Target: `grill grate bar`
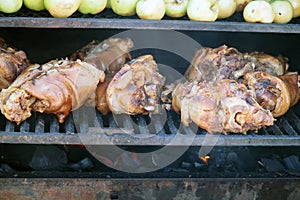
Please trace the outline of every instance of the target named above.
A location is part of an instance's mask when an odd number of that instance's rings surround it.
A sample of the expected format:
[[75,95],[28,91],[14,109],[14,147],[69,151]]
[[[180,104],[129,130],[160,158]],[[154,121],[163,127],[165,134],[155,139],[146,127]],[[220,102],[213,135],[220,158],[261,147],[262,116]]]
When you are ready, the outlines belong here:
[[174,135],[178,133],[178,128],[176,127],[172,117],[170,113],[168,113],[167,118],[167,126],[170,132],[170,134]]
[[59,123],[56,117],[55,116],[51,116],[50,121],[50,133],[55,133],[59,132]]
[[[0,143],[50,144],[82,144],[78,134],[72,133],[84,133],[79,136],[85,138],[88,144],[100,144],[105,145],[107,140],[102,134],[85,134],[85,131],[91,130],[95,133],[100,131],[96,128],[104,128],[107,137],[117,145],[167,145],[177,133],[184,134],[184,140],[188,138],[193,138],[193,145],[201,145],[203,142],[207,133],[205,130],[198,128],[195,124],[191,123],[188,127],[180,124],[180,116],[174,112],[167,112],[166,121],[162,120],[162,115],[156,114],[151,116],[143,116],[115,115],[109,114],[104,116],[97,112],[95,118],[86,112],[79,112],[80,121],[78,131],[75,125],[75,113],[69,115],[64,124],[59,124],[55,116],[37,113],[34,113],[32,117],[24,122],[19,126],[4,119],[0,133]],[[216,145],[223,146],[231,145],[232,146],[284,146],[288,145],[293,146],[297,145],[300,146],[300,139],[299,135],[300,125],[300,118],[296,107],[284,116],[277,119],[276,123],[270,127],[264,127],[257,132],[251,131],[244,135],[238,134],[220,135]],[[171,144],[174,145],[185,145],[181,140]],[[123,130],[131,130],[126,132]]]
[[102,116],[100,113],[101,112],[96,112],[96,118],[94,120],[94,125],[95,127],[99,127],[103,128],[104,126],[104,124]]
[[139,121],[138,119],[137,124],[139,129],[139,133],[142,134],[150,134],[150,131],[149,131],[145,117],[146,116],[140,116]]
[[79,127],[80,129],[80,133],[87,133],[89,128],[88,120],[87,115],[87,113],[85,112],[80,112],[79,115],[80,118],[78,120],[80,119]]
[[44,131],[45,123],[43,118],[42,115],[38,114],[36,114],[35,130],[35,133],[43,133]]
[[109,127],[112,128],[117,128],[118,126],[115,120],[114,119],[113,115],[111,114],[109,114],[108,117]]
[[297,135],[297,134],[290,124],[289,124],[285,118],[281,118],[279,119],[278,119],[276,124],[277,124],[282,131],[287,135]]
[[67,118],[65,122],[65,132],[68,134],[72,134],[76,132],[75,127],[75,125],[73,119],[73,114],[71,113]]
[[155,133],[159,134],[160,135],[166,135],[166,132],[163,125],[160,120],[158,115],[153,115],[152,117],[154,118],[152,119],[155,123],[154,124]]
[[267,132],[271,135],[276,135],[280,136],[281,135],[285,135],[283,133],[280,129],[276,124],[276,123],[272,126],[266,127]]
[[291,110],[285,114],[285,117],[286,119],[296,132],[300,134],[300,121],[298,116]]
[[[269,133],[266,128],[267,127],[264,127],[257,132],[263,135],[269,135]],[[252,131],[253,135],[256,135],[254,131]]]
[[27,120],[23,122],[20,126],[20,132],[23,133],[31,131],[30,130],[30,122]]
[[129,116],[124,116],[123,124],[124,128],[130,129],[134,129],[134,127],[132,123],[129,118]]
[[15,126],[13,123],[7,120],[6,122],[5,131],[6,132],[14,132]]

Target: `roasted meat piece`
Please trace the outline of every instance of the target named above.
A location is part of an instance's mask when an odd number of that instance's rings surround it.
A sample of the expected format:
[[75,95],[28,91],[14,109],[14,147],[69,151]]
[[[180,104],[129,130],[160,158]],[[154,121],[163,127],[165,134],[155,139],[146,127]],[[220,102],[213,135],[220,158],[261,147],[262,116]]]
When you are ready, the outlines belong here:
[[271,111],[274,117],[278,117],[281,116],[287,112],[289,108],[297,103],[299,99],[298,74],[296,73],[288,73],[284,75],[276,77],[271,75],[266,72],[258,71],[259,72],[254,72],[246,74],[244,79],[244,83],[248,86],[249,89],[253,91],[253,95],[257,102],[264,108]]
[[120,38],[109,38],[101,42],[93,41],[72,55],[71,58],[73,60],[79,59],[91,64],[104,71],[107,73],[116,73],[122,66],[126,62],[126,58],[132,59],[129,53],[131,48],[133,48],[133,41],[129,38],[122,39]]
[[165,81],[165,77],[164,77],[158,72],[158,68],[156,63],[151,55],[144,55],[132,60],[124,65],[114,76],[112,80],[109,84],[107,90],[106,96],[109,108],[113,113],[121,114],[121,113],[133,115],[138,114],[147,114],[150,112],[159,112],[159,98],[160,93]]
[[288,67],[286,60],[282,57],[275,57],[261,52],[243,53],[240,52],[235,48],[224,45],[214,49],[210,48],[204,48],[197,50],[192,60],[191,64],[185,73],[185,77],[190,81],[214,81],[224,79],[228,79],[237,80],[245,75],[246,73],[254,71],[266,71],[273,75],[283,75]]
[[222,79],[219,83],[202,81],[203,82],[191,82],[179,83],[172,94],[173,97],[172,106],[175,111],[181,114],[181,120],[184,125],[188,126],[190,122],[193,122],[210,133],[223,133],[225,134],[229,132],[241,133],[245,133],[250,130],[257,130],[263,126],[268,126],[273,125],[274,119],[270,111],[266,110],[259,105],[247,90],[246,86],[233,80],[226,79]]
[[18,77],[7,89],[3,89],[0,93],[0,103],[1,111],[6,117],[8,119],[19,124],[23,121],[31,116],[31,112],[35,111],[43,113],[55,114],[61,124],[71,111],[78,108],[87,100],[90,95],[94,93],[97,85],[99,81],[104,81],[105,76],[104,72],[85,62],[78,60],[74,61],[64,60],[53,60],[43,65],[34,64],[28,67]]
[[8,87],[24,69],[29,65],[29,61],[24,51],[18,51],[10,47],[8,47],[4,40],[0,37],[0,90]]
[[115,73],[119,71],[121,67],[125,64],[127,58],[131,60],[130,50],[133,46],[133,41],[129,38],[124,39],[118,38],[110,38],[101,42],[93,41],[87,45],[83,48],[72,55],[72,59],[78,58],[96,66],[96,67],[100,69],[105,70],[105,80],[103,83],[99,83],[97,87],[95,95],[91,97],[87,103],[88,106],[95,106],[104,115],[110,112],[107,102],[106,97],[106,90],[108,85]]

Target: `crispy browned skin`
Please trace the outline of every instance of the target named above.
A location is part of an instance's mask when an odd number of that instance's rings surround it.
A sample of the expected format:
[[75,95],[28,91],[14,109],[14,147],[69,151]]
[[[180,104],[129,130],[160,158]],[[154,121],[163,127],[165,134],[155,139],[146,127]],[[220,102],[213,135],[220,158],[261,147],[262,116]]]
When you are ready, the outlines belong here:
[[55,114],[61,124],[72,110],[75,110],[83,104],[91,94],[93,94],[99,81],[104,81],[104,72],[87,63],[83,62],[79,60],[75,61],[61,60],[53,60],[43,65],[31,65],[22,72],[9,88],[3,89],[0,93],[0,103],[1,111],[6,117],[8,119],[19,124],[30,116],[32,111]]
[[116,73],[122,66],[126,62],[126,58],[132,59],[129,53],[131,48],[133,48],[133,41],[129,38],[122,39],[120,38],[109,38],[101,42],[93,41],[72,55],[71,58],[72,60],[77,59],[83,60],[88,63],[92,64],[98,68],[108,73]]
[[109,84],[113,77],[113,74],[107,74],[105,77],[105,81],[101,83],[98,84],[96,91],[96,107],[98,111],[100,111],[101,114],[105,115],[109,113],[110,111],[109,107],[108,106],[106,95],[107,88]]
[[253,92],[254,97],[257,101],[262,107],[271,111],[274,117],[278,117],[281,116],[287,112],[289,108],[297,103],[299,99],[298,77],[298,73],[290,73],[280,76],[276,77],[269,74],[266,72],[257,71],[259,72],[254,72],[246,74],[245,77],[244,82]]
[[247,90],[246,86],[233,80],[224,79],[217,83],[204,81],[200,82],[191,82],[179,83],[173,92],[173,97],[172,106],[175,111],[181,114],[181,120],[184,125],[188,126],[190,122],[194,122],[195,124],[211,133],[226,133],[230,132],[241,133],[245,133],[250,130],[257,130],[263,126],[268,126],[273,125],[274,119],[270,111],[263,109],[255,100]]
[[29,61],[24,51],[18,51],[12,48],[7,46],[5,42],[1,37],[0,39],[0,90],[8,87],[24,69],[29,65]]
[[235,48],[224,45],[214,49],[210,48],[203,48],[196,51],[191,63],[191,64],[185,74],[185,77],[190,81],[214,81],[224,79],[230,79],[237,80],[245,75],[246,73],[254,71],[265,71],[273,75],[283,75],[288,67],[285,59],[281,57],[276,57],[266,54],[262,52],[242,53]]
[[98,84],[96,92],[94,97],[88,101],[87,105],[91,106],[91,105],[95,106],[104,115],[110,112],[107,102],[106,97],[106,90],[108,85],[115,73],[119,71],[121,67],[125,64],[127,58],[131,59],[130,53],[130,49],[133,48],[133,41],[129,38],[122,39],[120,38],[110,38],[101,42],[93,41],[72,55],[72,59],[78,58],[96,66],[99,69],[105,70],[106,77],[104,82]]
[[132,114],[132,115],[139,114],[147,114],[150,112],[158,112],[159,102],[159,95],[166,79],[158,72],[157,64],[151,55],[145,55],[132,60],[121,68],[119,72],[117,72],[108,86],[106,96],[109,108],[113,113],[117,113]]
[[300,81],[299,76],[297,72],[290,72],[278,77],[286,84],[286,85],[288,89],[290,96],[291,100],[290,105],[290,107],[298,103],[300,97],[300,93],[299,82]]

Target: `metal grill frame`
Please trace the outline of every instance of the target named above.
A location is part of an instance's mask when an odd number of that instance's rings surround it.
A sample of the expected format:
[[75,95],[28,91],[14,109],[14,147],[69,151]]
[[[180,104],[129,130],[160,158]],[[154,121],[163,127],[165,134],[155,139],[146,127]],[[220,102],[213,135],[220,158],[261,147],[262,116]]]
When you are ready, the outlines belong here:
[[[168,112],[168,118],[165,124],[155,124],[155,135],[146,125],[145,117],[141,116],[137,122],[137,125],[125,120],[122,125],[118,126],[111,115],[104,116],[97,112],[97,118],[95,122],[101,125],[97,127],[89,126],[89,122],[83,120],[78,127],[90,127],[89,132],[77,132],[72,115],[67,118],[64,124],[59,124],[55,116],[35,113],[36,114],[24,122],[19,126],[6,120],[4,130],[0,131],[0,143],[23,144],[74,144],[97,145],[112,145],[147,146],[158,145],[160,146],[169,145],[176,134],[184,134],[183,139],[170,144],[176,146],[184,146],[188,145],[197,146],[300,146],[300,116],[299,118],[300,102],[293,107],[283,116],[277,119],[274,125],[269,127],[264,127],[257,132],[250,131],[245,135],[241,134],[217,135],[214,140],[204,140],[208,133],[200,128],[196,133],[190,127],[178,126],[176,124],[180,123],[180,117],[175,113]],[[190,139],[194,140],[190,145]],[[103,124],[105,120],[107,125]],[[126,133],[123,132],[126,128]]]
[[64,28],[105,29],[145,29],[168,30],[172,29],[177,30],[203,31],[230,32],[240,32],[275,33],[300,33],[300,18],[295,18],[287,24],[276,24],[246,23],[243,19],[242,12],[237,12],[229,18],[212,22],[202,22],[190,21],[186,16],[179,19],[172,19],[166,16],[161,20],[140,20],[136,15],[128,17],[122,17],[115,14],[109,8],[96,15],[84,15],[77,12],[68,18],[54,18],[46,11],[37,12],[31,11],[23,7],[19,12],[11,14],[0,13],[0,27],[12,27],[35,28]]
[[[111,10],[107,10],[97,15],[83,15],[77,12],[69,18],[60,19],[51,17],[47,11],[36,12],[26,9],[24,6],[19,12],[11,14],[0,13],[0,28],[44,28],[48,29],[53,28],[58,29],[62,28],[73,29],[145,29],[168,30],[204,31],[227,32],[231,32],[282,33],[300,33],[300,18],[296,18],[287,24],[270,24],[248,23],[244,22],[241,12],[235,13],[232,17],[214,22],[197,22],[188,20],[187,17],[179,19],[171,19],[167,17],[160,21],[152,20],[140,20],[137,16],[129,17],[123,17],[115,15]],[[131,134],[123,134],[115,125],[113,121],[109,121],[109,126],[104,129],[105,134],[93,134],[77,133],[70,117],[66,120],[63,128],[53,116],[37,115],[24,122],[19,126],[9,122],[2,116],[0,116],[0,143],[25,144],[82,144],[81,138],[84,138],[85,144],[91,144],[108,145],[107,140],[116,145],[168,145],[178,130],[174,125],[174,120],[168,120],[166,126],[168,130],[176,130],[166,135],[166,129],[162,129],[158,134],[151,134],[151,131],[140,126],[138,133],[148,135],[142,139]],[[198,133],[194,139],[192,145],[245,146],[300,146],[300,124],[299,119],[300,105],[299,104],[293,108],[284,116],[278,119],[274,126],[263,128],[257,133],[250,132],[246,135],[237,134],[231,135],[220,135],[216,143],[212,144],[208,143],[203,144],[206,135],[205,131]],[[187,140],[195,134],[188,127],[183,131]],[[186,145],[185,140],[172,145]],[[45,118],[50,121],[45,125]],[[103,120],[100,114],[97,119]],[[128,128],[130,130],[130,123]]]

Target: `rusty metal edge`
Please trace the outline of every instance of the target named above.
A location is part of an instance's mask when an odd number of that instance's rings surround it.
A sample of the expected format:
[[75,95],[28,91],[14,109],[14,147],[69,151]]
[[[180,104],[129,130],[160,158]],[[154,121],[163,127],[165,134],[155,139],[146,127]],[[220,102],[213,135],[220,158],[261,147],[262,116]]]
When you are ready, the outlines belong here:
[[265,178],[261,179],[253,178],[219,178],[181,179],[174,178],[168,179],[86,179],[71,179],[51,178],[41,179],[23,178],[21,179],[15,178],[9,179],[0,179],[0,195],[1,199],[196,199],[223,199],[226,195],[227,199],[256,199],[260,196],[260,199],[300,199],[300,178],[287,178],[281,179]]
[[203,31],[235,32],[249,32],[272,33],[300,33],[300,24],[263,24],[257,23],[235,22],[218,21],[214,22],[200,22],[185,20],[151,20],[129,19],[123,19],[79,18],[50,18],[18,17],[2,17],[0,20],[0,27],[12,27],[35,28],[68,28],[75,29],[73,28],[96,29],[104,28],[109,29],[146,29],[169,30],[180,30]]
[[141,146],[150,145],[148,146],[158,145],[191,146],[300,146],[300,136],[294,136],[256,135],[222,135],[216,136],[215,140],[211,141],[207,141],[203,144],[206,135],[196,135],[191,145],[190,142],[190,138],[195,136],[188,134],[183,136],[179,143],[172,141],[175,135],[158,135],[150,134],[142,138],[138,138],[139,134],[137,136],[125,134],[124,133],[108,135],[104,134],[77,134],[55,133],[27,133],[5,132],[0,132],[0,143],[5,144],[74,144],[97,145],[118,145]]

